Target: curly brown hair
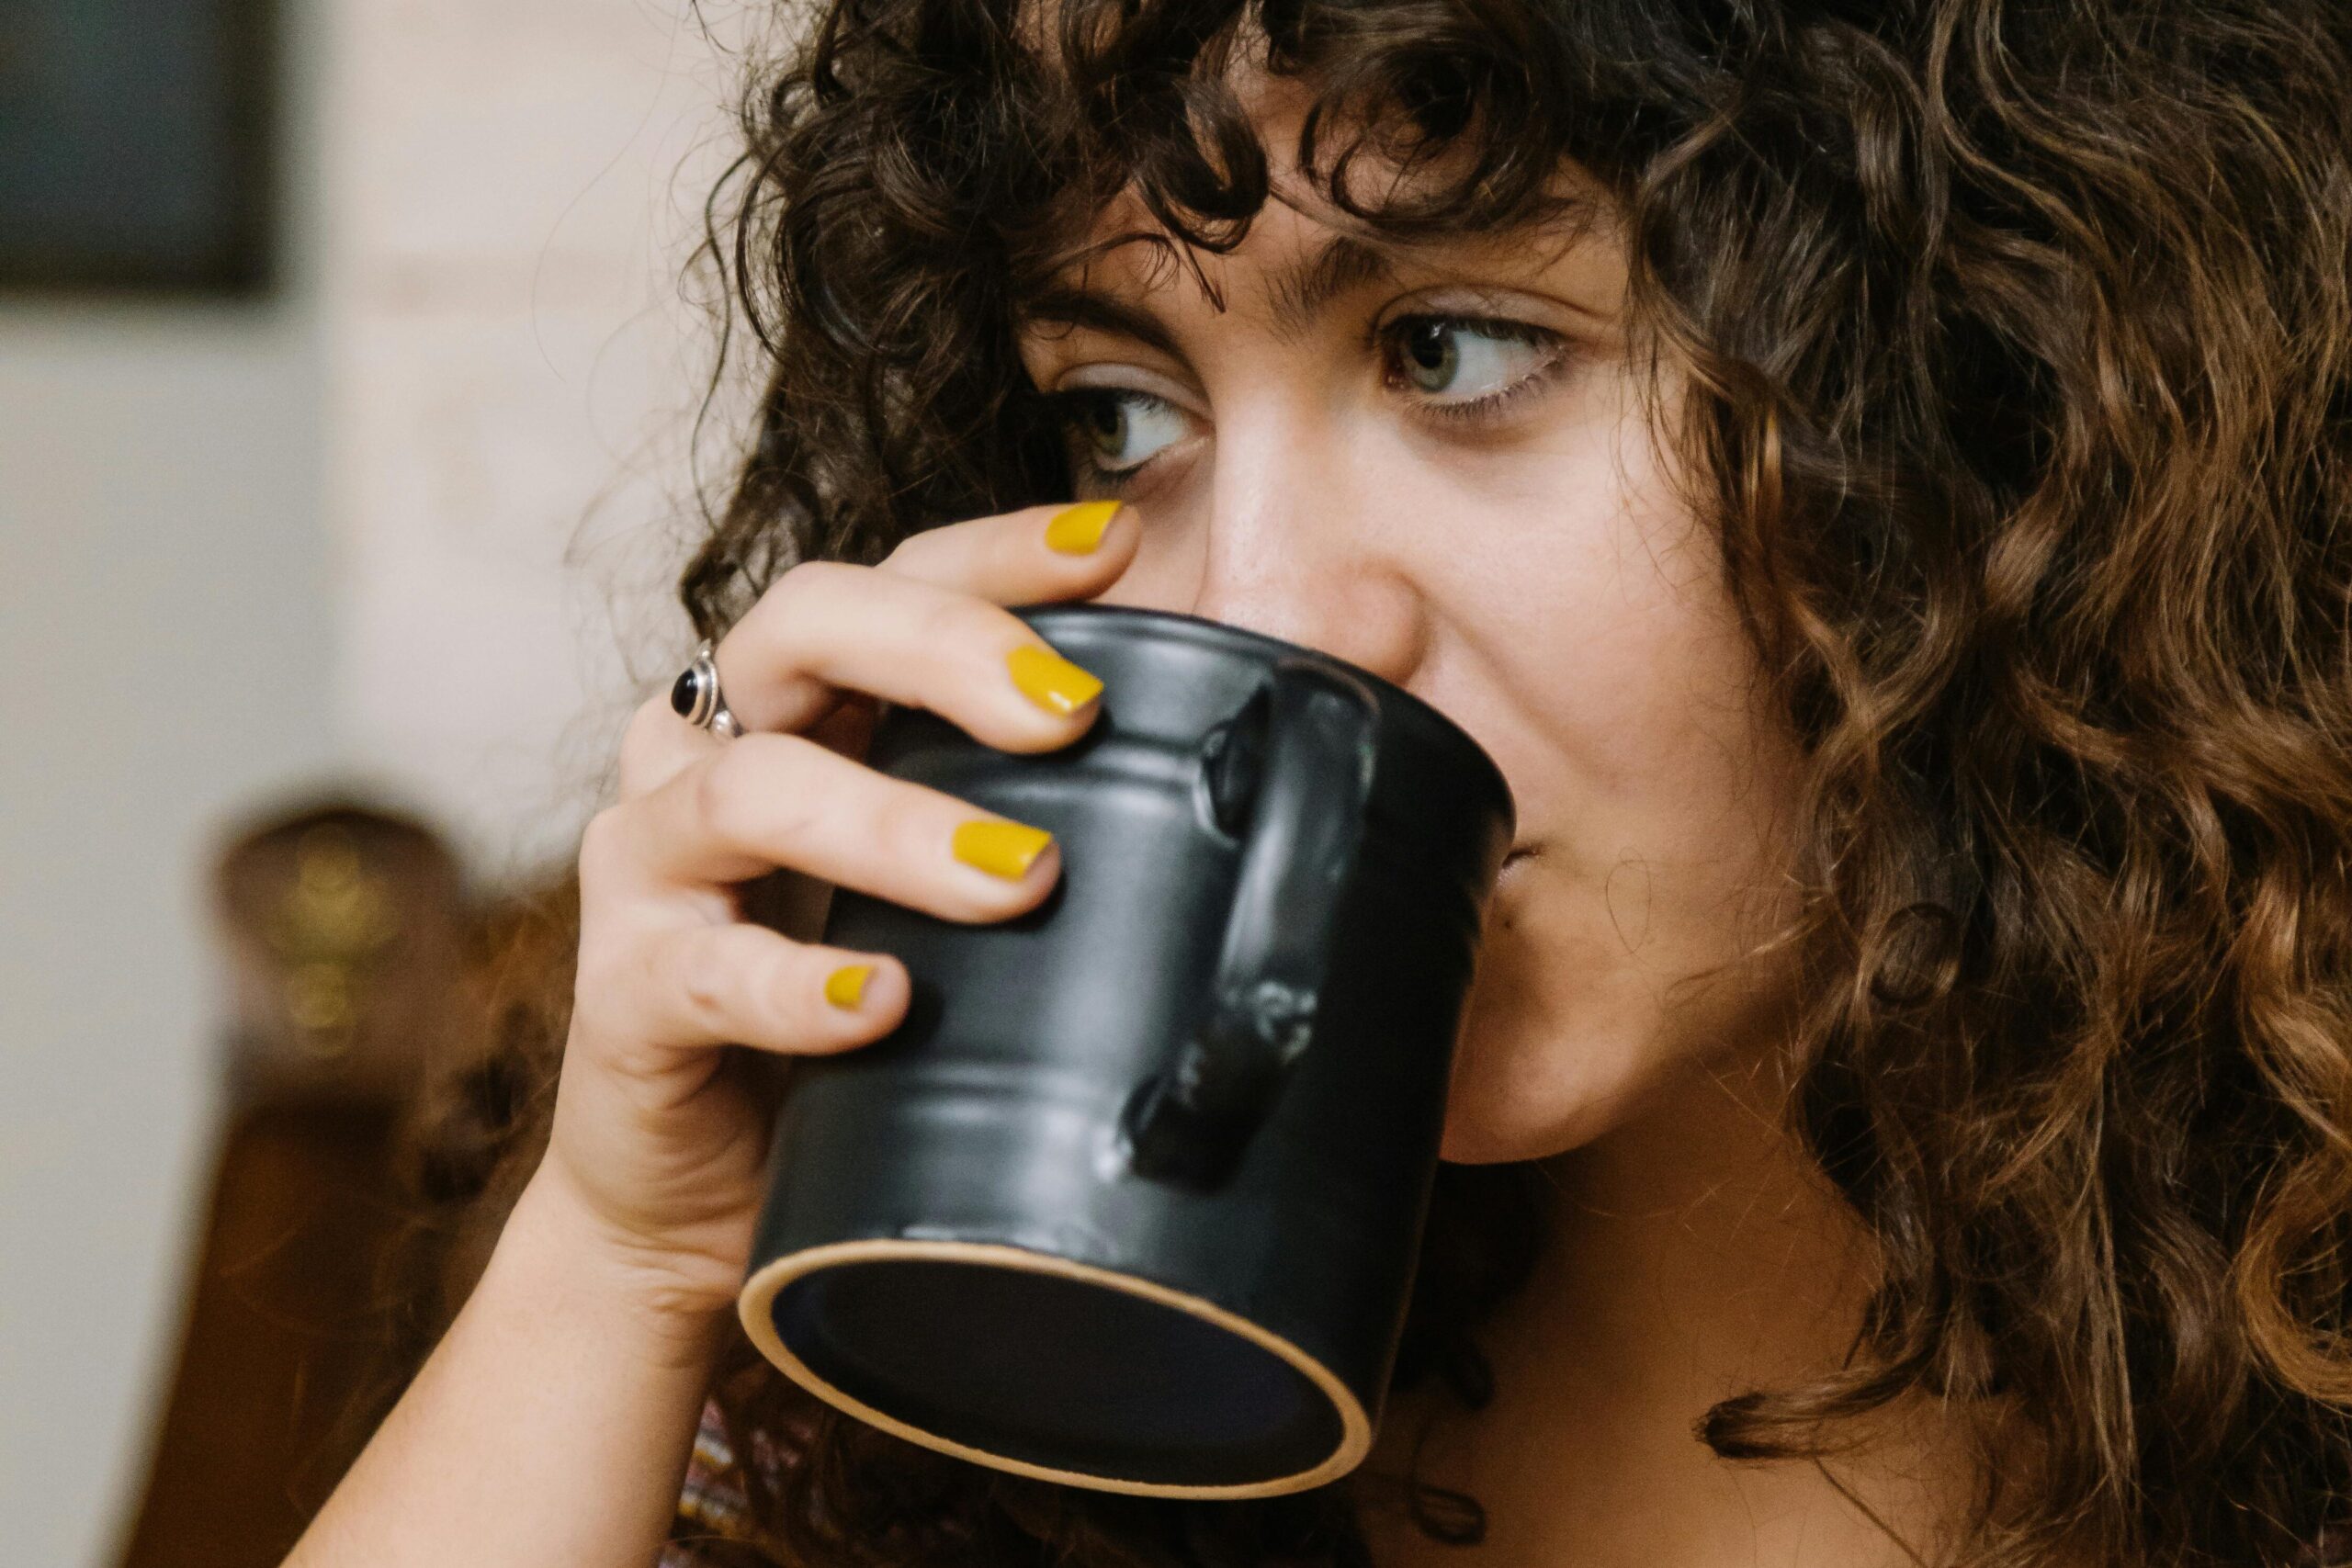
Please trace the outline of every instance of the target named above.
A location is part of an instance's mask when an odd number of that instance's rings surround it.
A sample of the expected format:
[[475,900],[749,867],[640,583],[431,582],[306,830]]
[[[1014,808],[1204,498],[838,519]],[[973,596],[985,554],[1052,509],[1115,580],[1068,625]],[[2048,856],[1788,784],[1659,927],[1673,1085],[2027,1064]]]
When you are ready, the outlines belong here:
[[[913,530],[1068,494],[1067,446],[1014,350],[1016,307],[1068,260],[1110,197],[1131,188],[1182,245],[1230,248],[1268,196],[1268,164],[1226,73],[1243,56],[1316,95],[1297,155],[1343,211],[1388,230],[1438,231],[1526,221],[1568,164],[1606,192],[1630,247],[1630,312],[1687,394],[1671,432],[1764,671],[1804,749],[1801,915],[1781,936],[1805,981],[1794,1128],[1874,1239],[1875,1285],[1848,1364],[1810,1385],[1747,1392],[1707,1412],[1698,1436],[1730,1459],[1821,1458],[1896,1399],[1920,1392],[1988,1413],[1984,1478],[1955,1560],[1975,1564],[2315,1563],[2352,1512],[2352,548],[2344,475],[2352,319],[2352,10],[2338,0],[832,0],[751,77],[742,155],[711,198],[708,248],[765,369],[755,436],[679,587],[696,631],[718,637],[792,563],[819,557],[875,563]],[[1291,1496],[1204,1503],[1067,1489],[916,1447],[817,1403],[738,1343],[718,1385],[742,1475],[772,1539],[743,1560],[803,1564],[1365,1564],[1358,1474]],[[1487,1393],[1474,1329],[1525,1277],[1542,1220],[1524,1167],[1442,1165],[1395,1386],[1439,1373],[1466,1404]],[[1448,172],[1373,208],[1344,179],[1356,152]],[[1476,1499],[1412,1489],[1432,1535],[1476,1538]]]

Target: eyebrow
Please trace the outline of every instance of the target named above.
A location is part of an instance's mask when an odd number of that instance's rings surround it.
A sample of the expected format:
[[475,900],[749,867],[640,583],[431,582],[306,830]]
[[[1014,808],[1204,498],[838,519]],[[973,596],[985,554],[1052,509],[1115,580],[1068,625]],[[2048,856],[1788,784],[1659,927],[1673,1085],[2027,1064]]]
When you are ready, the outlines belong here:
[[1391,250],[1344,233],[1335,235],[1304,261],[1280,271],[1267,292],[1270,312],[1276,339],[1289,343],[1304,335],[1318,313],[1332,300],[1357,288],[1394,276],[1395,264]]
[[[1304,336],[1330,301],[1357,288],[1395,275],[1394,249],[1344,233],[1332,236],[1309,254],[1278,271],[1266,293],[1276,341],[1291,344]],[[1181,357],[1176,343],[1160,319],[1148,309],[1103,290],[1058,285],[1040,290],[1019,311],[1023,323],[1050,324],[1099,330],[1124,334],[1172,357]]]
[[[1403,247],[1343,232],[1332,235],[1309,254],[1280,269],[1265,291],[1275,341],[1291,345],[1306,336],[1322,310],[1350,291],[1396,276]],[[1154,311],[1102,289],[1052,284],[1035,294],[1019,310],[1021,323],[1089,328],[1122,334],[1176,359],[1182,357],[1172,334]],[[1528,226],[1533,231],[1580,233],[1595,211],[1589,201],[1571,197],[1558,198],[1549,219]]]

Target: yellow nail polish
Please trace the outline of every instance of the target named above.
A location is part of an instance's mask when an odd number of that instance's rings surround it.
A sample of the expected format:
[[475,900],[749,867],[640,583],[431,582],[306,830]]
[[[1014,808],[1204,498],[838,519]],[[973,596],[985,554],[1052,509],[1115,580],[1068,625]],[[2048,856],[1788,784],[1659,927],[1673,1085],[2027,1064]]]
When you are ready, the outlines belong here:
[[1102,690],[1103,683],[1098,677],[1045,648],[1025,644],[1012,649],[1006,660],[1014,683],[1037,705],[1057,714],[1069,715],[1086,704]]
[[1053,837],[1046,830],[1016,822],[973,818],[958,826],[953,837],[953,852],[958,859],[998,876],[1013,880],[1021,878]]
[[876,966],[867,964],[847,965],[838,968],[828,977],[824,989],[828,1001],[838,1007],[854,1010],[859,1003],[864,987]]
[[1046,542],[1049,547],[1063,553],[1080,554],[1091,552],[1098,547],[1109,523],[1123,504],[1115,499],[1076,503],[1056,513],[1046,529]]

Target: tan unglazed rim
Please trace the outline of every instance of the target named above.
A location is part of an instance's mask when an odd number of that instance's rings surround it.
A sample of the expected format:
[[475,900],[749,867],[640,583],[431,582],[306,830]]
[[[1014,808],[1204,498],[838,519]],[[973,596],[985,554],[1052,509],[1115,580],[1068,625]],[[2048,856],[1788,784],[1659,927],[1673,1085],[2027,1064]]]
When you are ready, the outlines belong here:
[[[1340,1379],[1295,1344],[1206,1300],[1135,1277],[1007,1245],[936,1240],[870,1239],[815,1247],[779,1258],[754,1272],[739,1296],[739,1315],[749,1336],[768,1359],[802,1386],[851,1415],[922,1446],[1002,1470],[1068,1484],[1132,1495],[1198,1498],[1246,1498],[1305,1490],[1349,1472],[1370,1450],[1373,1437],[1369,1416]],[[1190,1485],[1129,1481],[1049,1467],[1003,1456],[914,1427],[858,1400],[824,1380],[784,1346],[774,1325],[772,1304],[785,1286],[807,1274],[854,1262],[910,1258],[973,1261],[1083,1280],[1177,1308],[1250,1340],[1299,1370],[1319,1388],[1341,1416],[1342,1438],[1333,1453],[1312,1470],[1262,1482],[1221,1485]]]

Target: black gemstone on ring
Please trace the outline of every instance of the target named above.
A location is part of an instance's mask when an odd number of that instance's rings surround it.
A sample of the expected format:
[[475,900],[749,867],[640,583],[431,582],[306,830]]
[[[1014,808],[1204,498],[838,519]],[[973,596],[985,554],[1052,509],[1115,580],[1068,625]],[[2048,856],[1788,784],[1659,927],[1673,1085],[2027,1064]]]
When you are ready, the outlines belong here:
[[670,700],[673,710],[682,716],[691,717],[695,710],[698,695],[698,685],[695,670],[690,668],[679,676],[672,690]]

